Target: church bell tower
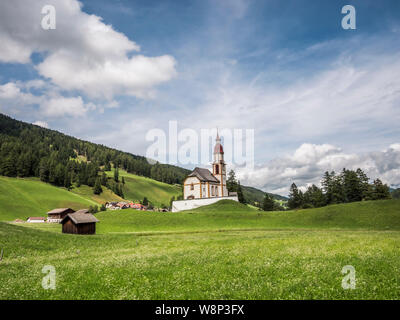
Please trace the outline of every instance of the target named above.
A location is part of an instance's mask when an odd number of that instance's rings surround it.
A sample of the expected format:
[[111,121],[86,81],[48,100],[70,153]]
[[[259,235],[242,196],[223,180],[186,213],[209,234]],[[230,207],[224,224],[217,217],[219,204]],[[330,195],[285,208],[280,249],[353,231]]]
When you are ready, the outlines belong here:
[[219,188],[218,192],[219,196],[228,196],[228,192],[226,186],[226,165],[224,161],[224,154],[223,147],[221,144],[221,140],[217,131],[216,143],[214,149],[213,158],[214,156],[213,167],[213,174],[220,182]]

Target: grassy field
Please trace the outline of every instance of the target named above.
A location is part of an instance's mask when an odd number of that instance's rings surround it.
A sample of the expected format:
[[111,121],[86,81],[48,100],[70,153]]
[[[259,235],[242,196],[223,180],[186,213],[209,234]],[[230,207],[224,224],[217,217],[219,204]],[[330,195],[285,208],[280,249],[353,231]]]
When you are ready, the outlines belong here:
[[[78,236],[59,234],[12,225],[0,223],[1,247],[5,249],[5,254],[0,266],[0,299],[400,299],[400,263],[399,259],[400,233],[395,231],[272,231],[235,231],[202,233],[133,235],[129,234],[111,234],[91,236]],[[352,265],[356,268],[357,285],[355,290],[343,290],[341,286],[342,277],[341,270],[344,265]],[[40,284],[44,275],[41,271],[44,265],[53,265],[56,269],[56,290],[43,290]]]
[[76,194],[82,197],[90,200],[96,205],[100,205],[106,203],[104,202],[117,201],[124,201],[124,199],[120,197],[107,188],[103,187],[102,188],[103,192],[99,195],[95,195],[93,192],[93,188],[86,185],[83,185],[78,188],[74,187],[71,191]]
[[[108,211],[98,213],[97,235],[85,236],[62,234],[60,224],[12,224],[0,222],[0,248],[4,250],[4,256],[0,264],[0,299],[400,299],[400,200],[385,200],[329,206],[325,208],[283,212],[261,212],[249,207],[230,201],[221,201],[213,205],[179,213],[142,212],[134,210]],[[18,179],[17,185],[22,190],[14,189],[13,194],[27,197],[26,193],[33,197],[31,207],[41,202],[37,199],[39,192],[28,188],[37,188],[38,182]],[[356,271],[356,290],[344,290],[341,286],[343,276],[341,272],[344,265],[353,265]],[[44,290],[41,285],[44,275],[41,270],[46,264],[56,267],[56,290]],[[3,196],[0,200],[1,220],[6,217],[10,218],[10,210],[15,212],[13,203]],[[79,195],[44,184],[43,195],[54,191],[54,198],[63,198],[56,192],[64,192],[83,201],[84,191]],[[2,191],[12,188],[14,179],[6,182],[12,186],[1,183]]]
[[70,207],[76,210],[82,208],[86,208],[89,206],[97,203],[86,197],[42,182],[34,178],[19,179],[0,176],[0,221],[9,221],[17,218],[24,219],[30,216],[45,216],[49,210],[59,207]]
[[282,212],[265,212],[254,209],[229,200],[222,200],[215,204],[199,208],[195,210],[175,213],[145,212],[128,209],[120,211],[102,212],[96,216],[102,221],[98,225],[98,233],[122,232],[163,231],[183,232],[188,231],[213,231],[243,229],[337,229],[364,230],[400,230],[400,200],[392,200],[374,201],[346,204],[334,205],[322,208]]
[[[163,204],[168,206],[171,198],[174,196],[176,197],[182,193],[180,186],[172,185],[164,183],[145,177],[139,176],[132,174],[120,169],[119,172],[120,180],[124,176],[125,184],[123,187],[123,191],[125,199],[135,201],[141,201],[145,196],[150,201],[156,206],[160,206]],[[107,172],[109,177],[114,177],[114,171]]]
[[[95,215],[100,221],[97,226],[97,234],[118,233],[141,233],[196,232],[213,231],[217,232],[231,230],[294,230],[309,229],[319,230],[323,229],[334,230],[400,230],[400,200],[390,200],[374,201],[335,205],[317,209],[310,209],[282,212],[265,212],[228,200],[222,200],[217,203],[190,211],[171,213],[138,211],[133,209],[100,212]],[[61,226],[52,224],[25,224],[25,226],[56,232],[61,232]]]

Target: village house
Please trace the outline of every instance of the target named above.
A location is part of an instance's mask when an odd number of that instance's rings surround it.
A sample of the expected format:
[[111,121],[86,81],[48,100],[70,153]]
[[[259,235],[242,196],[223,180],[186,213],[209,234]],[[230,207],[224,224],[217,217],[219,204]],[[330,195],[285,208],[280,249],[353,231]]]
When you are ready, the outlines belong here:
[[140,203],[132,203],[130,206],[131,208],[139,210],[147,210],[147,206],[145,206]]
[[67,214],[75,212],[73,209],[69,208],[57,208],[47,212],[48,217],[47,222],[54,223],[59,223]]
[[78,212],[70,213],[65,216],[60,223],[62,224],[62,233],[79,234],[96,234],[96,223],[100,221],[90,213]]
[[140,203],[128,202],[130,203],[124,202],[107,202],[105,205],[106,208],[112,210],[118,210],[131,208],[139,210],[147,210],[147,207],[143,205]]

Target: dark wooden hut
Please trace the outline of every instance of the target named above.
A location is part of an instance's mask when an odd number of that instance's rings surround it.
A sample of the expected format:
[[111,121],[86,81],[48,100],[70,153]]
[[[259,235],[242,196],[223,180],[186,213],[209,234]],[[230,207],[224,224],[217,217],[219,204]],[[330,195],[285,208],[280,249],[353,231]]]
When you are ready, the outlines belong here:
[[61,222],[62,226],[62,233],[81,234],[96,234],[96,223],[100,221],[91,214],[88,213],[78,212],[67,214]]

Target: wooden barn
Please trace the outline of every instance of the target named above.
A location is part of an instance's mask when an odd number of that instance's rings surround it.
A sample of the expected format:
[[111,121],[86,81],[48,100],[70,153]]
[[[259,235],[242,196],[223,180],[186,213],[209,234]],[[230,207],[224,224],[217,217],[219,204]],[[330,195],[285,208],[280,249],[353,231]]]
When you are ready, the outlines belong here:
[[70,208],[57,208],[52,210],[47,213],[48,217],[48,222],[53,222],[57,223],[62,221],[62,220],[67,214],[76,212],[72,209]]
[[76,213],[71,213],[65,216],[61,222],[62,226],[62,233],[81,234],[96,234],[96,223],[100,221],[91,214],[87,213],[79,212],[74,212]]

